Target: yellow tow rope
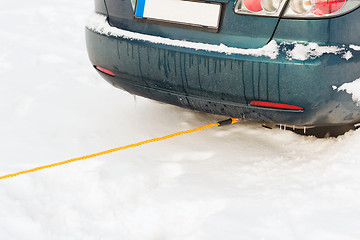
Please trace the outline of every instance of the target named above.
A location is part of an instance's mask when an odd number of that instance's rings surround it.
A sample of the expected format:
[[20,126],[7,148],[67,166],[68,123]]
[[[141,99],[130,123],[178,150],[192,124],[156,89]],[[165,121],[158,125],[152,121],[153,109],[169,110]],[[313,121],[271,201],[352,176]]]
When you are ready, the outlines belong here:
[[164,140],[178,136],[192,133],[203,130],[208,128],[220,126],[233,124],[239,121],[238,120],[237,118],[232,118],[227,120],[219,122],[206,125],[190,130],[182,131],[172,134],[161,137],[143,141],[137,143],[115,148],[97,153],[71,159],[64,161],[35,168],[11,174],[5,175],[0,177],[0,180],[18,176],[24,174],[35,172],[41,170],[58,166],[74,162],[91,158],[97,157],[105,154],[112,153],[117,151],[124,150],[130,148],[138,147],[142,145],[150,143]]

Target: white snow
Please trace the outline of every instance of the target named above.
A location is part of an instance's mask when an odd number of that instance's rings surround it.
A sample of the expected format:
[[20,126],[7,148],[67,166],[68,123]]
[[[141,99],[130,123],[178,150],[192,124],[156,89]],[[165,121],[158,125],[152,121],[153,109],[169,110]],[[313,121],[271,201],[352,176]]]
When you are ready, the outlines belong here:
[[351,51],[347,51],[344,55],[343,53],[342,59],[343,58],[347,60],[351,59],[353,56],[352,52]]
[[[286,131],[265,129],[254,123],[245,122],[234,126],[210,129],[191,135],[149,145],[6,180],[0,182],[0,239],[23,240],[73,239],[210,240],[256,239],[277,240],[301,239],[314,240],[358,240],[360,236],[360,147],[360,131],[352,131],[336,139],[318,139],[296,135]],[[92,1],[46,0],[29,1],[20,0],[3,2],[0,19],[3,23],[0,40],[0,175],[7,174],[163,135],[217,121],[224,118],[182,109],[140,98],[135,102],[133,96],[112,87],[98,76],[87,59],[84,41],[84,22],[93,9]]]
[[354,50],[356,51],[360,51],[360,46],[354,45],[350,45],[349,47]]
[[299,43],[295,43],[294,41],[294,48],[286,52],[288,59],[301,60],[303,61],[309,59],[314,59],[318,57],[320,57],[324,54],[344,54],[343,57],[347,60],[348,60],[352,57],[352,53],[349,51],[345,51],[345,48],[340,48],[336,46],[320,46],[316,43],[311,42],[307,44]]
[[352,95],[352,98],[354,102],[355,102],[357,106],[360,106],[360,78],[354,81],[349,83],[345,83],[336,90],[340,91],[344,91]]

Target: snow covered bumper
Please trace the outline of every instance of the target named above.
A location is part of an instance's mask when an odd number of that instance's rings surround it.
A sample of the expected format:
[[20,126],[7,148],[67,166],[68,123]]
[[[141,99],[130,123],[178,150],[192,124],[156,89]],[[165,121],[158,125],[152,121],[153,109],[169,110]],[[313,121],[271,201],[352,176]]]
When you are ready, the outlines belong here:
[[[243,49],[230,46],[191,42],[178,39],[170,39],[124,30],[110,26],[103,15],[95,14],[89,19],[86,29],[86,38],[89,57],[93,65],[110,70],[115,76],[100,72],[105,79],[116,87],[123,89],[133,94],[163,102],[200,111],[266,122],[302,126],[321,126],[346,124],[360,122],[360,80],[356,81],[360,76],[360,47],[355,45],[321,46],[315,43],[282,42],[271,40],[264,48],[254,49]],[[282,109],[278,103],[300,107],[295,109]],[[254,104],[259,102],[270,103],[270,106]]]

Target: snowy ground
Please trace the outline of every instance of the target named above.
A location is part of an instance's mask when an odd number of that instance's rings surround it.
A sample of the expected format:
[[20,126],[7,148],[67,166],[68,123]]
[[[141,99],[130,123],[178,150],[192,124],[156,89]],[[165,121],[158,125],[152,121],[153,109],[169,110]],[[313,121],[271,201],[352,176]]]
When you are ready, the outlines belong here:
[[[352,131],[336,139],[319,139],[301,136],[286,131],[265,129],[251,122],[229,127],[209,129],[203,132],[108,155],[6,180],[0,182],[0,239],[84,239],[217,240],[221,239],[298,240],[351,240],[360,238],[360,131]],[[222,119],[221,117],[197,113],[139,98],[135,102],[133,96],[111,87],[93,70],[87,58],[84,42],[84,23],[93,10],[92,1],[80,0],[39,0],[31,1],[20,0],[3,3],[0,12],[1,29],[0,38],[0,175],[11,173],[175,132],[196,127]]]

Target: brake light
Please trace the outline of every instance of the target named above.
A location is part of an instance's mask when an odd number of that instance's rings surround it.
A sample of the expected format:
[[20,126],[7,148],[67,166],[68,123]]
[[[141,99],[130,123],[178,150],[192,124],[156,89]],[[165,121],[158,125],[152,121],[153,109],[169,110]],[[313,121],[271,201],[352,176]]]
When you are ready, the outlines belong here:
[[315,3],[315,7],[314,14],[317,15],[326,15],[334,13],[341,9],[344,5],[346,1],[347,0],[316,0]]
[[261,0],[244,0],[244,4],[247,9],[252,12],[259,12],[263,10],[263,9],[261,5]]

